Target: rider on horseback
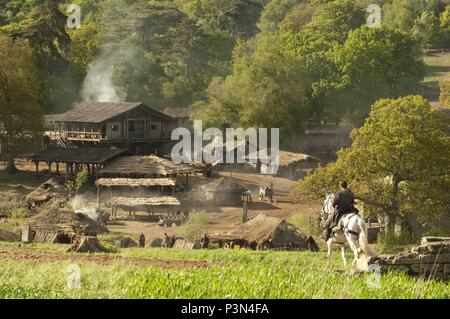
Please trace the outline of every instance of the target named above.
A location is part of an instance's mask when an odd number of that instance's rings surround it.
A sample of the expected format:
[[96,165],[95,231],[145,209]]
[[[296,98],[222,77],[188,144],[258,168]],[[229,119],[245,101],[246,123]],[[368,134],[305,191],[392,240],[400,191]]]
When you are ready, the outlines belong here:
[[324,225],[326,230],[326,239],[332,237],[333,229],[339,224],[339,220],[346,214],[354,212],[358,213],[358,210],[354,206],[354,202],[355,198],[353,192],[347,188],[347,182],[344,180],[339,180],[339,186],[340,190],[336,193],[332,205],[335,208],[333,213],[329,215]]

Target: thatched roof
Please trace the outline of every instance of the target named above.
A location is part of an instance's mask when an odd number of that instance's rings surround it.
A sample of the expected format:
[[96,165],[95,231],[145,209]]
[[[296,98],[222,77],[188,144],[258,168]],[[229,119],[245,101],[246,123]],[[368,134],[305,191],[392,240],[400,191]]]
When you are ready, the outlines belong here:
[[47,149],[40,152],[32,156],[32,161],[46,162],[59,163],[67,163],[90,164],[103,164],[116,158],[129,151],[125,149],[116,149],[88,147],[81,147],[79,148],[71,148],[51,149]]
[[146,178],[169,176],[175,174],[191,173],[199,171],[194,166],[186,164],[176,164],[167,159],[151,155],[152,156],[125,156],[115,160],[105,167],[99,170],[99,176],[103,177]]
[[295,226],[287,222],[286,220],[259,214],[257,217],[239,226],[235,229],[225,234],[212,236],[213,241],[234,241],[243,240],[250,244],[268,245],[268,248],[277,248],[288,247],[293,248],[308,249],[308,236]]
[[180,201],[176,198],[172,196],[157,196],[155,197],[138,198],[122,197],[113,197],[111,200],[112,205],[132,207],[141,206],[179,206],[181,205]]
[[248,189],[244,186],[243,185],[238,183],[232,179],[228,177],[221,177],[209,183],[201,186],[200,187],[201,190],[207,192],[233,192],[240,193],[248,191]]
[[172,120],[173,119],[169,116],[153,109],[146,105],[140,102],[92,102],[88,103],[80,103],[70,110],[62,114],[54,115],[51,119],[52,121],[61,122],[73,122],[96,123],[100,123],[124,113],[138,108],[151,113],[156,114],[161,117],[168,120]]
[[26,200],[27,204],[33,207],[45,203],[54,198],[59,197],[64,198],[67,196],[67,192],[63,185],[53,178],[52,178],[39,186],[32,192],[27,195]]
[[195,111],[195,109],[191,107],[168,107],[163,110],[163,113],[168,115],[174,118],[189,118],[191,114]]
[[0,241],[11,242],[13,242],[20,241],[20,237],[18,234],[4,230],[0,229]]
[[[310,155],[301,153],[296,153],[287,151],[279,150],[278,154],[279,166],[280,167],[286,167],[292,164],[299,162],[314,162],[319,163],[320,159]],[[257,152],[257,154],[258,158],[262,158],[262,150],[261,150]],[[271,150],[269,148],[268,154],[270,155],[271,154]]]
[[174,179],[166,178],[101,178],[96,181],[96,185],[104,187],[119,187],[123,186],[130,187],[141,187],[164,186],[175,186],[176,182]]
[[94,235],[104,233],[109,233],[108,229],[85,215],[81,213],[75,213],[73,209],[68,204],[61,200],[53,200],[40,207],[38,214],[31,218],[28,222],[34,231],[40,231],[50,233],[54,233],[61,232],[70,236],[82,234],[85,235]]
[[320,162],[320,159],[317,158],[306,154],[290,152],[286,151],[280,151],[279,154],[279,164],[281,167],[290,165],[297,162]]

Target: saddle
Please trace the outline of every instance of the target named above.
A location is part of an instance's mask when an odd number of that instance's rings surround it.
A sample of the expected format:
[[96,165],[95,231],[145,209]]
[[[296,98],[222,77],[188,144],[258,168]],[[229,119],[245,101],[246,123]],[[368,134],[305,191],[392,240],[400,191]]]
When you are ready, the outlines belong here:
[[357,211],[353,211],[346,213],[339,218],[337,225],[332,228],[331,230],[332,234],[333,234],[340,231],[344,232],[346,227],[343,222],[345,217],[347,217],[350,215],[358,215],[359,212]]

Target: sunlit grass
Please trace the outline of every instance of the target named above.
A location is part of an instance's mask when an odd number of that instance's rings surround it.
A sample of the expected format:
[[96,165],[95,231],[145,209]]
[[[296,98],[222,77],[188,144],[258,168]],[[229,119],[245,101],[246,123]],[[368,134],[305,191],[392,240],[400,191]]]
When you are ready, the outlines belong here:
[[[91,261],[66,261],[62,252],[68,247],[64,245],[47,245],[33,244],[26,247],[37,252],[50,251],[62,254],[61,260],[46,262],[14,261],[3,258],[0,270],[0,297],[5,298],[239,298],[450,298],[450,289],[448,283],[415,279],[398,272],[383,275],[377,287],[370,286],[370,281],[375,279],[374,274],[351,275],[349,270],[344,270],[336,252],[332,268],[326,267],[325,253],[299,252],[263,252],[244,250],[224,250],[220,249],[206,250],[152,249],[122,249],[116,254],[128,257],[171,260],[209,261],[210,268],[166,268],[125,265],[119,261],[109,264],[98,264]],[[68,266],[71,262],[78,264],[81,270],[81,289],[67,289]],[[1,246],[14,247],[18,244],[2,244]]]

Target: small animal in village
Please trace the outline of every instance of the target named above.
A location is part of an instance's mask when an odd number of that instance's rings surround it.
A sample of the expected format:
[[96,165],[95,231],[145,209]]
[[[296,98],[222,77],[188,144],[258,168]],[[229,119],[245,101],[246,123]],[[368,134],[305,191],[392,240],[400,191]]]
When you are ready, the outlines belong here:
[[259,191],[259,200],[262,201],[264,200],[272,204],[273,203],[277,204],[277,203],[273,196],[274,196],[273,185],[272,183],[269,183],[266,187],[260,186]]
[[[361,253],[364,253],[369,256],[373,256],[376,254],[374,250],[368,246],[367,233],[367,226],[363,218],[356,212],[351,212],[344,215],[340,220],[336,231],[333,232],[331,237],[327,239],[327,252],[328,264],[330,264],[331,260],[333,245],[336,244],[341,247],[341,255],[343,260],[344,266],[347,265],[347,260],[345,252],[345,244],[347,241],[354,255],[354,259],[351,265],[355,265],[360,257]],[[327,194],[321,211],[321,225],[323,226],[329,215],[334,212],[333,202],[336,194]]]

